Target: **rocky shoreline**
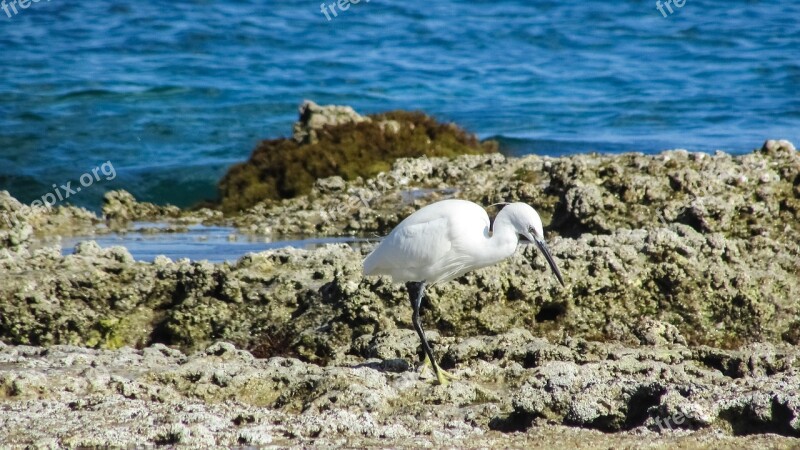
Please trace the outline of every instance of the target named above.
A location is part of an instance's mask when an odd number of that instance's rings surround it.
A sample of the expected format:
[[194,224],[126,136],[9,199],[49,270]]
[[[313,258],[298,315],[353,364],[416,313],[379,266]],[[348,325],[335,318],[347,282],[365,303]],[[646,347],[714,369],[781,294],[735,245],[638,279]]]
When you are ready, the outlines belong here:
[[[445,158],[427,157],[396,160],[390,170],[368,179],[321,178],[305,194],[287,199],[268,199],[237,214],[210,209],[185,210],[140,203],[123,190],[108,193],[102,215],[71,207],[21,213],[23,206],[6,193],[0,193],[0,212],[15,219],[0,223],[0,443],[31,448],[147,445],[425,447],[638,447],[642,445],[696,447],[799,446],[800,436],[800,156],[789,141],[771,141],[749,155],[699,154],[678,150],[652,155],[636,154],[509,158],[493,153]],[[360,263],[370,246],[330,245],[314,250],[285,249],[243,256],[236,264],[158,258],[152,263],[138,262],[122,247],[103,249],[90,241],[79,244],[73,255],[62,256],[58,247],[37,244],[43,236],[105,233],[144,220],[168,223],[175,231],[194,223],[225,223],[255,235],[381,235],[422,204],[453,196],[485,204],[519,200],[535,206],[545,220],[547,238],[568,284],[561,289],[534,248],[524,247],[510,260],[431,289],[422,316],[442,366],[461,378],[447,386],[434,386],[418,367],[419,350],[404,292],[384,278],[362,278]]]
[[260,359],[225,342],[188,355],[159,343],[142,349],[94,350],[71,346],[0,346],[2,427],[0,437],[5,444],[32,448],[173,445],[197,447],[341,447],[512,448],[532,447],[575,448],[661,446],[691,448],[796,447],[800,401],[798,390],[798,350],[761,343],[736,352],[703,347],[691,349],[681,345],[631,347],[569,338],[552,344],[520,328],[494,336],[439,340],[440,348],[461,379],[440,387],[415,371],[407,371],[407,360],[393,357],[416,353],[415,337],[401,329],[375,337],[367,346],[373,354],[357,363],[321,366],[291,358]]

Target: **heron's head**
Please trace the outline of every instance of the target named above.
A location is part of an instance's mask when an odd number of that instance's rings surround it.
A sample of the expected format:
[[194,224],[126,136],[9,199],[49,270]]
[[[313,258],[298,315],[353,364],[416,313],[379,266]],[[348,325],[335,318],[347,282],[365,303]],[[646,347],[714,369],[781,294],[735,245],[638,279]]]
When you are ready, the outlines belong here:
[[515,227],[517,234],[529,241],[535,243],[544,255],[548,263],[562,286],[564,285],[563,278],[554,260],[544,239],[543,228],[541,220],[535,209],[524,203],[518,202],[509,204],[503,209],[509,216],[511,224]]

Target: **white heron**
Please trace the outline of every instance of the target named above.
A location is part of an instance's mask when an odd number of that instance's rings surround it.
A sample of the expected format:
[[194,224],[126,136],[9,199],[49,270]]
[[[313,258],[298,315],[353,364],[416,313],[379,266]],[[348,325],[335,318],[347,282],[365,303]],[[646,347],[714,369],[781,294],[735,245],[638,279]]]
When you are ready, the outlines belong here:
[[413,213],[394,228],[364,260],[363,271],[365,275],[390,275],[393,281],[406,284],[413,311],[412,323],[422,343],[426,362],[431,364],[440,384],[446,384],[447,380],[454,377],[440,368],[435,359],[420,322],[420,307],[426,286],[454,279],[472,270],[490,266],[512,256],[522,237],[538,245],[559,282],[564,285],[563,278],[544,240],[542,223],[538,213],[530,206],[524,203],[511,203],[504,207],[497,215],[492,225],[486,212],[481,206],[465,200],[449,199],[428,205]]

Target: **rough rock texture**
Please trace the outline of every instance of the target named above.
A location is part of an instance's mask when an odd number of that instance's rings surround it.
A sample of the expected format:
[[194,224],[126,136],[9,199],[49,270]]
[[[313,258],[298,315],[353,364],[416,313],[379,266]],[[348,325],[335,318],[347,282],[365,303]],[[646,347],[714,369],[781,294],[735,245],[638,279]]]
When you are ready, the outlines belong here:
[[106,219],[110,221],[118,221],[123,222],[135,220],[161,220],[180,216],[181,212],[180,208],[171,205],[165,206],[159,206],[151,203],[143,202],[137,202],[133,195],[126,191],[122,190],[108,191],[104,196],[104,203],[102,209],[103,214]]
[[[74,256],[61,257],[57,249],[28,251],[0,258],[0,269],[5,275],[0,294],[0,338],[8,343],[37,345],[68,344],[110,348],[147,345],[158,342],[193,350],[224,338],[264,356],[291,354],[322,363],[341,359],[360,335],[411,327],[406,294],[386,278],[362,278],[360,261],[371,246],[355,251],[346,245],[325,247],[311,251],[288,249],[249,255],[232,265],[159,258],[152,264],[135,262],[123,247],[102,249],[90,241],[77,246]],[[659,342],[640,321],[656,320],[669,324],[669,341],[732,347],[753,342],[794,342],[800,306],[796,300],[800,295],[800,251],[794,243],[781,243],[760,236],[749,240],[700,233],[685,224],[650,230],[622,230],[611,234],[552,239],[550,247],[568,283],[561,289],[534,247],[526,246],[508,261],[430,289],[424,315],[427,328],[458,336],[499,333],[522,326],[541,336],[557,339],[563,334],[590,339],[613,339],[636,344]]]
[[548,225],[548,231],[572,237],[585,233],[606,234],[622,228],[652,228],[674,223],[685,224],[702,233],[721,233],[726,236],[744,238],[760,235],[793,242],[800,241],[800,155],[789,141],[767,141],[760,150],[739,157],[720,152],[713,155],[676,150],[654,155],[632,153],[617,155],[583,154],[569,157],[553,158],[533,155],[521,158],[506,158],[499,154],[442,158],[401,159],[389,171],[369,180],[318,180],[309,194],[277,203],[260,203],[237,219],[239,226],[258,232],[343,234],[387,231],[419,205],[443,198],[455,196],[488,205],[500,202],[523,201],[534,206]]
[[292,139],[283,138],[262,141],[253,152],[249,161],[232,166],[220,182],[221,208],[228,213],[250,207],[264,200],[272,201],[308,193],[317,179],[336,175],[348,180],[374,176],[389,169],[392,162],[401,157],[437,156],[448,157],[464,154],[478,154],[497,151],[497,144],[492,141],[482,143],[473,135],[452,124],[443,124],[420,112],[396,111],[364,117],[359,115],[349,107],[332,105],[321,107],[310,101],[300,107],[299,122],[294,125],[294,135]]
[[93,233],[100,220],[91,212],[83,208],[68,206],[59,206],[52,208],[25,206],[6,191],[0,191],[0,252],[16,252],[28,246],[35,237],[48,237],[56,235],[88,234]]
[[[462,378],[446,387],[434,386],[414,371],[421,355],[405,293],[382,277],[362,278],[361,261],[374,243],[355,248],[331,245],[312,250],[285,249],[248,255],[231,265],[159,257],[152,263],[136,262],[123,247],[102,249],[92,242],[81,243],[72,256],[62,257],[58,248],[32,245],[41,231],[94,229],[99,221],[93,214],[71,207],[27,215],[17,222],[0,220],[0,343],[0,441],[19,444],[83,446],[134,443],[209,445],[293,445],[510,447],[532,445],[573,447],[590,444],[637,447],[646,442],[667,446],[799,446],[798,349],[800,334],[800,156],[788,141],[768,141],[761,150],[742,156],[694,154],[678,150],[650,156],[636,154],[507,159],[500,155],[399,159],[390,171],[368,180],[318,179],[309,195],[254,207],[233,221],[254,233],[383,233],[420,205],[452,195],[481,202],[524,201],[535,206],[549,225],[546,236],[568,284],[561,289],[534,247],[524,246],[508,261],[432,288],[423,304],[423,321],[444,368]],[[106,214],[124,221],[169,217],[176,223],[223,219],[218,213],[159,210],[118,191],[108,199]],[[0,212],[21,210],[20,203],[0,192]]]
[[[141,445],[222,446],[295,446],[508,448],[541,445],[554,448],[633,446],[651,444],[712,447],[722,445],[789,447],[800,445],[800,364],[797,349],[760,345],[737,352],[679,346],[630,348],[571,339],[552,345],[522,329],[499,335],[452,340],[444,344],[446,355],[460,379],[447,386],[433,386],[428,375],[394,369],[388,361],[374,358],[352,365],[322,367],[290,358],[259,359],[222,341],[190,356],[159,344],[136,350],[100,351],[68,346],[40,347],[0,346],[0,441],[14,445],[86,447]],[[377,344],[376,352],[385,352],[384,344]],[[400,333],[399,342],[406,342],[405,333]]]
[[293,126],[293,139],[301,144],[313,144],[319,142],[318,132],[323,130],[324,127],[333,127],[344,124],[350,123],[371,122],[371,118],[359,115],[352,107],[348,106],[333,105],[321,106],[310,100],[306,100],[299,106],[299,119]]

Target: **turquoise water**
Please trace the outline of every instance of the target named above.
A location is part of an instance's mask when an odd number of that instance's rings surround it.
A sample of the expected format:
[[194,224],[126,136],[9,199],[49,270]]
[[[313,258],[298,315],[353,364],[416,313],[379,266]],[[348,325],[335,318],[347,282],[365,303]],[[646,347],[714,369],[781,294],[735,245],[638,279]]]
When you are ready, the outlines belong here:
[[321,103],[349,104],[365,114],[399,108],[424,110],[442,119],[455,121],[484,137],[500,136],[506,153],[565,154],[590,151],[654,151],[679,147],[693,150],[747,152],[771,137],[800,141],[800,5],[790,1],[688,1],[665,18],[651,1],[408,1],[364,0],[327,21],[318,1],[255,2],[165,1],[74,2],[54,0],[37,2],[9,17],[0,9],[0,186],[27,203],[70,182],[74,190],[82,175],[108,161],[115,168],[115,177],[99,177],[66,200],[97,209],[104,191],[124,187],[142,200],[187,205],[215,195],[215,183],[230,164],[247,158],[258,139],[289,135],[298,104],[307,97]]

